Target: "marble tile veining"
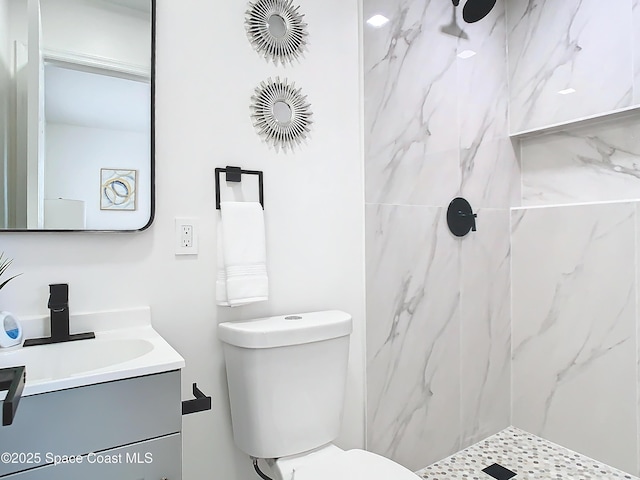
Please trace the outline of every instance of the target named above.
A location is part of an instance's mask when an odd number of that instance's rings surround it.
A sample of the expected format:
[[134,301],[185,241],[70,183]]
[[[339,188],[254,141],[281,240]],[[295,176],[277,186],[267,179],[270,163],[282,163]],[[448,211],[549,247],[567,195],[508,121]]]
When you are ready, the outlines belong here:
[[599,124],[523,140],[521,150],[523,190],[523,205],[546,205],[636,199],[640,198],[640,121],[640,114],[632,117],[619,119]]
[[446,230],[444,208],[366,205],[367,314],[367,378],[368,448],[414,470],[423,466],[425,461],[434,461],[459,450],[460,395],[459,374],[459,245]]
[[[473,150],[482,143],[493,140],[505,138],[508,134],[508,75],[506,41],[505,2],[497,2],[493,9],[482,21],[470,24],[458,19],[468,37],[459,40],[457,48],[458,53],[465,51],[476,52],[473,56],[466,58],[457,57],[457,76],[458,119],[460,127],[460,148]],[[458,8],[458,16],[462,9]]]
[[458,52],[471,51],[476,54],[467,58],[461,57],[457,59],[457,82],[460,162],[459,167],[459,196],[464,196],[477,208],[507,208],[518,205],[520,201],[520,172],[513,146],[508,137],[508,93],[507,80],[505,3],[499,1],[490,13],[480,22],[469,24],[461,22],[468,37],[460,40],[458,44]]
[[[467,25],[462,19],[462,8],[455,8],[450,0],[363,0],[363,21],[375,14],[385,15],[390,21],[377,29],[363,22],[364,119],[366,224],[367,372],[367,447],[414,470],[428,461],[440,459],[508,424],[509,386],[508,285],[508,208],[520,203],[520,170],[508,133],[508,102],[505,4],[500,1],[483,21]],[[455,196],[468,197],[475,211],[482,210],[478,233],[470,243],[453,237],[446,225],[446,208]],[[451,34],[454,23],[464,30],[464,35]],[[474,56],[457,55],[466,50],[475,52]],[[469,332],[460,332],[463,320]],[[463,272],[462,261],[469,267]]]
[[510,424],[510,355],[511,351],[510,306],[510,259],[509,210],[478,209],[477,214],[478,230],[461,241],[461,300],[460,304],[461,398],[461,412],[462,446],[466,446],[502,429]]
[[464,197],[476,208],[482,207],[489,208],[507,208],[520,205],[521,192],[520,169],[514,146],[510,139],[496,139],[473,145],[469,148],[460,150],[460,171],[461,178],[460,195]]
[[[511,0],[507,3],[510,106],[510,129],[514,133],[617,109],[632,104],[634,74],[632,55],[633,41],[630,0],[603,1],[599,0]],[[572,94],[559,94],[566,89],[574,89]]]
[[535,208],[513,212],[512,225],[512,423],[543,437],[594,457],[618,468],[633,472],[637,464],[637,428],[636,317],[635,212],[634,203],[616,203],[563,207]]
[[[424,156],[458,148],[457,96],[454,87],[457,79],[456,64],[456,38],[439,32],[440,20],[447,17],[451,3],[434,1],[397,0],[386,6],[390,22],[380,29],[365,28],[364,35],[364,77],[365,145],[367,169],[366,182],[366,197],[368,202],[387,202],[385,195],[395,183],[408,187],[415,181],[411,171],[399,167],[405,162],[413,163]],[[364,3],[365,15],[379,12],[380,2],[369,1]],[[447,167],[457,168],[457,163]]]
[[[461,194],[473,197],[475,207],[508,208],[520,201],[517,160],[508,139],[507,116],[508,93],[507,84],[505,6],[501,1],[481,23],[467,24],[460,18],[462,9],[455,9],[450,2],[438,0],[364,0],[364,17],[382,12],[390,19],[389,23],[377,29],[364,26],[364,63],[365,179],[366,201],[372,203],[442,206]],[[452,14],[465,29],[466,38],[459,38],[442,32],[452,20]],[[456,55],[469,49],[477,53],[472,58],[461,58]]]
[[486,467],[496,463],[516,473],[514,480],[638,480],[638,478],[519,429],[511,426],[498,433],[415,473],[426,480],[492,480],[490,476],[480,471]]
[[367,178],[371,187],[370,195],[373,199],[382,203],[408,205],[418,205],[439,206],[448,204],[457,195],[461,181],[461,174],[458,148],[426,154],[419,144],[415,143],[402,153],[402,160],[397,162],[381,163],[374,161],[367,163]]

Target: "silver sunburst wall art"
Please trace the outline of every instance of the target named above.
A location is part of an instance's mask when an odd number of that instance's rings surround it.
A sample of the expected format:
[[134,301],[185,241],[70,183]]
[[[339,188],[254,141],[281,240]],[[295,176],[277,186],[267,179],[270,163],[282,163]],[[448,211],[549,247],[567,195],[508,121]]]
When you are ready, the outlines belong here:
[[312,120],[312,112],[306,96],[302,94],[301,89],[296,89],[295,84],[276,77],[275,81],[271,77],[255,88],[255,92],[251,99],[251,115],[254,126],[259,135],[269,144],[275,147],[277,152],[281,147],[285,151],[300,145],[308,136],[311,130]]
[[293,63],[293,59],[299,59],[307,45],[307,24],[303,22],[304,16],[298,12],[299,7],[293,5],[293,0],[257,0],[249,2],[249,7],[245,14],[245,25],[249,39],[256,51],[275,64]]

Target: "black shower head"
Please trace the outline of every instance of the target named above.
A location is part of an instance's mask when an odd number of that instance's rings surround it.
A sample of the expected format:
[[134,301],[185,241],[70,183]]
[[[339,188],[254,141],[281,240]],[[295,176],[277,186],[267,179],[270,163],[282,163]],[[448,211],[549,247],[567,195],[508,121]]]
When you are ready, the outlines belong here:
[[495,5],[496,0],[468,0],[463,9],[463,19],[468,23],[473,23],[478,21],[488,15]]

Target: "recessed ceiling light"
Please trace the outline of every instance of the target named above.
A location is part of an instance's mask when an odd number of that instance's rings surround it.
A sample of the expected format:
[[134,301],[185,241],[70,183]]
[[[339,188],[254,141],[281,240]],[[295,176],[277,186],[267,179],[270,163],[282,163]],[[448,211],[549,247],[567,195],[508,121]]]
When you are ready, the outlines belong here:
[[377,28],[382,26],[388,22],[389,20],[388,18],[383,16],[384,15],[376,14],[367,20],[366,22],[370,25]]
[[476,55],[476,52],[472,50],[465,50],[456,55],[460,58],[465,59],[475,56],[473,55]]
[[559,91],[556,93],[563,95],[571,94],[576,92],[576,90],[572,88],[568,88]]

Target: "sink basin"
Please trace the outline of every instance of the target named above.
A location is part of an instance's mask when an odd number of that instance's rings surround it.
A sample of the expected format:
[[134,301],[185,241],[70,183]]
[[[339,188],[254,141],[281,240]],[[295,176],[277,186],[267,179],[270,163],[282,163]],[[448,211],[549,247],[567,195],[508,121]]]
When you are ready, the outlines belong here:
[[[0,368],[22,366],[26,366],[26,380],[22,396],[26,396],[70,388],[181,369],[185,366],[184,359],[151,327],[151,316],[149,307],[118,311],[81,314],[72,317],[71,322],[81,331],[95,331],[95,339],[88,339],[52,344],[24,347],[19,346],[0,349]],[[43,331],[33,330],[24,337],[31,338],[43,336]],[[27,331],[29,322],[23,320],[23,330]],[[7,392],[0,392],[0,402],[5,396]],[[40,318],[38,325],[43,324]]]
[[107,367],[114,367],[121,363],[135,359],[149,353],[154,347],[148,340],[135,338],[113,339],[96,339],[84,340],[24,348],[6,353],[2,358],[2,364],[14,366],[23,365],[27,366],[27,382],[31,383],[57,379],[80,375]]

